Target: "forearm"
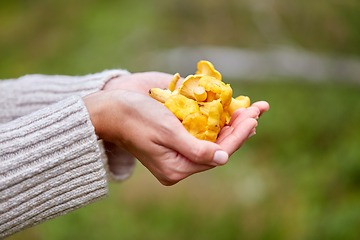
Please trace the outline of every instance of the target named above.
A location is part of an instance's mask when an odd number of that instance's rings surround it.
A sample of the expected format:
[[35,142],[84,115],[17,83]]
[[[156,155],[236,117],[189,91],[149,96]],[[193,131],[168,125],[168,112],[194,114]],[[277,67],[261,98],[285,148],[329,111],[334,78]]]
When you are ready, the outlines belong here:
[[51,75],[27,75],[17,79],[7,80],[0,81],[0,124],[8,122],[25,115],[62,100],[72,95],[76,95],[82,97],[94,92],[101,90],[109,80],[120,76],[130,74],[124,70],[107,70],[100,73],[86,75],[84,76],[73,76]]
[[81,98],[74,96],[29,115],[6,124],[0,125],[0,239],[14,233],[74,210],[80,207],[103,198],[108,194],[106,176],[97,139],[86,108]]

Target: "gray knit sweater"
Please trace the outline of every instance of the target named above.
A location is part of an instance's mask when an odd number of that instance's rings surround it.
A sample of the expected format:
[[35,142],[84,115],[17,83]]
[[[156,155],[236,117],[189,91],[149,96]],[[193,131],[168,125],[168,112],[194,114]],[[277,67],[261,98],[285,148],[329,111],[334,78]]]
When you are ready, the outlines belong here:
[[[97,139],[86,108],[81,97],[101,89],[109,79],[129,73],[123,70],[108,70],[103,72],[79,77],[61,76],[29,75],[16,79],[0,81],[0,239],[5,238],[17,232],[74,210],[103,198],[108,195],[106,156],[101,142]],[[135,163],[125,162],[122,176],[112,176],[118,179],[123,179],[130,175]]]

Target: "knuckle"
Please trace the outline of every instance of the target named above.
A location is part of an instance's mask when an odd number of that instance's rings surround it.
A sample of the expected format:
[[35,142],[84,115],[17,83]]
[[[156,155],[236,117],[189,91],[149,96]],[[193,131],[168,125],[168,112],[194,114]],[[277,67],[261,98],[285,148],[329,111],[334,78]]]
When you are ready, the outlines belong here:
[[171,182],[167,180],[159,180],[162,185],[167,186],[171,186],[175,184],[176,183]]
[[180,176],[180,174],[172,172],[173,173],[168,173],[165,177],[164,181],[161,183],[166,186],[170,186],[175,184],[183,179],[184,178]]
[[255,117],[259,115],[260,114],[259,111],[258,111],[254,109],[248,109],[247,114],[249,117]]
[[200,163],[207,162],[207,154],[208,154],[205,148],[200,146],[201,147],[193,148],[193,154],[194,156],[193,161],[197,163]]
[[257,120],[253,119],[255,118],[251,118],[246,121],[249,121],[249,124],[255,125],[256,127],[257,123]]
[[162,170],[162,178],[159,182],[165,186],[170,186],[175,184],[185,178],[184,175],[179,172],[176,171],[170,168],[167,168]]
[[174,132],[172,128],[172,127],[167,124],[162,124],[158,126],[157,131],[157,136],[163,140],[164,141],[168,140],[170,137],[171,139],[173,135],[174,137]]

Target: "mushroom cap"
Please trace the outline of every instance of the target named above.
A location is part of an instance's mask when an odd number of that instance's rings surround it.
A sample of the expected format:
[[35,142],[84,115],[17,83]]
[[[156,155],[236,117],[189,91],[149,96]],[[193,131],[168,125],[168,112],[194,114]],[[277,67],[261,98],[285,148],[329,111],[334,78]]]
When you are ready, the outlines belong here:
[[247,96],[239,96],[234,99],[233,97],[232,100],[228,108],[230,115],[232,115],[234,111],[240,108],[246,108],[250,106],[250,98]]
[[183,121],[186,116],[193,113],[198,112],[200,112],[198,104],[195,101],[184,96],[179,94],[175,94],[168,97],[164,104],[179,120]]
[[224,108],[227,108],[230,104],[232,100],[232,93],[233,93],[232,89],[229,84],[226,84],[226,85],[222,87],[222,91],[220,97],[221,102]]
[[149,96],[162,103],[164,103],[168,97],[170,97],[172,93],[171,92],[171,91],[167,89],[153,88],[149,90]]
[[182,123],[186,130],[198,139],[215,142],[221,129],[229,123],[234,111],[241,107],[246,108],[250,106],[250,99],[246,96],[240,96],[236,98],[232,97],[233,92],[231,86],[221,81],[221,75],[210,62],[204,60],[198,62],[196,75],[188,75],[184,80],[180,86],[176,88],[177,83],[180,77],[178,73],[174,75],[169,85],[168,89],[164,89],[154,88],[149,90],[149,95],[165,105]]
[[195,99],[197,100],[195,101],[201,102],[205,101],[207,98],[207,93],[204,87],[201,86],[197,86],[193,91]]
[[169,85],[168,89],[172,92],[175,90],[178,80],[181,78],[179,73],[175,73],[177,74],[174,74],[172,79]]
[[179,88],[177,93],[178,93],[185,96],[186,97],[194,100],[196,99],[193,91],[194,91],[195,88],[198,87],[199,79],[200,81],[201,77],[202,76],[190,75],[186,77],[183,82]]
[[207,76],[203,76],[205,77],[201,77],[198,83],[198,85],[204,87],[206,91],[210,91],[214,93],[221,94],[222,88],[225,84],[221,81],[213,77]]
[[213,142],[215,142],[219,133],[221,129],[220,123],[221,117],[223,113],[223,109],[222,105],[219,100],[214,100],[216,101],[212,101],[210,107],[208,117],[208,121],[206,130],[205,135],[206,140]]
[[199,112],[198,112],[187,115],[186,117],[185,117],[182,123],[186,130],[192,135],[197,138],[201,140],[203,140],[205,135],[204,134],[206,130],[208,119],[205,115]]
[[197,69],[196,75],[206,76],[210,76],[215,78],[221,81],[222,79],[221,73],[216,70],[215,69],[212,63],[208,61],[202,60],[198,62],[197,67],[198,71]]
[[206,115],[207,116],[209,115],[209,111],[212,104],[211,103],[213,102],[198,102],[199,108],[201,113]]

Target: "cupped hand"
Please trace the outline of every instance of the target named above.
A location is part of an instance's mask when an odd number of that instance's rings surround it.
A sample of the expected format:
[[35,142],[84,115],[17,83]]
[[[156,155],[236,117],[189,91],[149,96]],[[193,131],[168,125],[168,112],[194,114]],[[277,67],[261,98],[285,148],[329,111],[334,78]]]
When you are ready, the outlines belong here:
[[[173,75],[166,73],[158,72],[152,71],[154,72],[147,72],[135,73],[114,78],[107,82],[103,89],[104,90],[111,90],[120,89],[133,91],[148,95],[149,90],[152,88],[168,88],[170,82],[173,76]],[[179,79],[179,84],[183,80]]]
[[[150,72],[144,72],[134,73],[113,78],[107,82],[103,88],[103,90],[114,90],[118,89],[134,91],[148,96],[150,88],[167,88],[173,76],[173,75],[161,72],[152,71]],[[119,147],[115,144],[111,142],[104,141],[104,145],[106,149],[110,170],[114,173],[121,172],[121,167],[124,161],[124,159],[128,159],[128,162],[135,157],[130,154],[130,153]],[[180,79],[179,82],[180,83],[183,79]]]
[[84,100],[97,135],[106,141],[112,142],[133,155],[164,185],[172,185],[185,178],[195,173],[207,170],[226,163],[229,156],[243,144],[256,126],[258,116],[267,109],[259,104],[247,109],[238,110],[227,130],[221,132],[219,140],[215,143],[197,139],[188,133],[177,118],[164,106],[148,96],[137,92],[122,90],[114,90],[112,91],[102,91],[86,96]]
[[[229,155],[230,155],[240,148],[247,139],[256,134],[257,121],[261,115],[265,112],[269,110],[269,104],[265,101],[260,101],[253,103],[250,107],[237,109],[233,114],[229,123],[229,124],[223,127],[216,141],[222,148],[226,150]],[[243,129],[242,125],[249,125],[255,121],[256,123],[254,127],[249,133],[247,129]],[[246,134],[248,134],[246,139],[245,136]]]

